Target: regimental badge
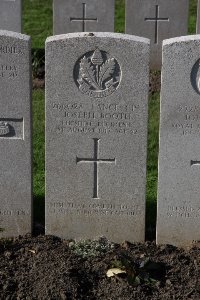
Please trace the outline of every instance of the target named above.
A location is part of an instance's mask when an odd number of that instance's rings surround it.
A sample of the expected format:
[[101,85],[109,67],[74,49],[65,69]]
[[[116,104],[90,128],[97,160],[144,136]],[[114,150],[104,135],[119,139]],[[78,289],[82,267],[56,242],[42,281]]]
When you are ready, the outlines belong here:
[[194,65],[192,69],[190,79],[191,79],[191,83],[193,87],[197,94],[198,93],[200,96],[200,59],[198,59]]
[[95,98],[102,98],[108,96],[114,92],[118,87],[120,82],[121,76],[121,70],[119,64],[115,58],[109,56],[105,51],[101,51],[97,48],[95,51],[89,52],[79,59],[76,64],[74,70],[74,75],[75,81],[78,87],[81,92]]
[[2,136],[6,135],[10,132],[9,125],[7,122],[1,121],[0,122],[0,136]]

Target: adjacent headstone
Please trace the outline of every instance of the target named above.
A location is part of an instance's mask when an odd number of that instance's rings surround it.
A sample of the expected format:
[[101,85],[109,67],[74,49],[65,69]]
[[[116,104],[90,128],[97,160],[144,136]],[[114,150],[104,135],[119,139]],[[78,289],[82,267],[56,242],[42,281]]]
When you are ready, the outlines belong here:
[[53,20],[54,34],[59,34],[77,32],[95,32],[99,31],[104,32],[114,32],[114,26],[115,0],[66,0],[53,0]]
[[22,7],[21,0],[0,0],[0,30],[7,30],[17,32],[21,32],[22,28]]
[[163,59],[162,80],[161,103],[160,145],[159,164],[158,197],[157,243],[162,244],[172,244],[178,246],[185,246],[196,240],[200,240],[200,157],[200,35],[165,40],[163,46]]
[[160,70],[162,63],[162,41],[165,39],[187,34],[188,20],[189,4],[189,0],[126,0],[126,33],[149,38],[151,41],[151,55],[150,62],[151,69],[155,69]]
[[113,241],[120,242],[124,240],[135,241],[144,241],[145,223],[145,192],[146,170],[147,114],[149,60],[150,42],[146,39],[127,35],[106,33],[96,33],[92,34],[78,33],[47,38],[46,46],[46,233],[55,235],[63,238],[92,239],[103,235]]
[[31,218],[32,196],[31,154],[31,50],[30,39],[28,36],[7,31],[0,31],[0,104],[1,108],[0,113],[0,201],[0,237],[11,237],[25,234],[31,232]]

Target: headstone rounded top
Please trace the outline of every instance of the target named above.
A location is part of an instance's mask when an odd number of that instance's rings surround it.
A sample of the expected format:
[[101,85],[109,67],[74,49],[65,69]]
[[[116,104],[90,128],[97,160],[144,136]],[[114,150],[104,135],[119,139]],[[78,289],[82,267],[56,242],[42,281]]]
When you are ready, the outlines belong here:
[[0,30],[0,36],[3,36],[10,37],[18,39],[25,40],[29,41],[31,39],[30,36],[23,34],[11,31],[5,30]]
[[177,43],[185,42],[196,41],[200,40],[200,34],[198,35],[192,35],[184,36],[173,38],[167,39],[163,41],[163,46],[172,44]]
[[88,37],[93,38],[95,37],[100,38],[111,38],[125,40],[129,40],[143,43],[150,44],[150,40],[146,38],[136,36],[127,34],[116,33],[104,32],[80,32],[78,33],[72,33],[57,35],[48,37],[46,40],[46,44],[47,43],[60,40],[60,41],[63,40],[75,38],[84,38]]

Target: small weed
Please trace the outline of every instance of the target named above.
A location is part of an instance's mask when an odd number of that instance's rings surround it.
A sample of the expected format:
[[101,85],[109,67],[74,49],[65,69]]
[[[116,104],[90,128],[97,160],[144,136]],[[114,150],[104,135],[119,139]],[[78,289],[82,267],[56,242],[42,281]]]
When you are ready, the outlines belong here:
[[80,256],[84,258],[89,257],[95,257],[101,255],[114,248],[114,244],[108,241],[106,238],[103,237],[98,240],[90,241],[92,240],[84,240],[75,242],[75,241],[70,242],[69,245],[70,249],[78,256]]

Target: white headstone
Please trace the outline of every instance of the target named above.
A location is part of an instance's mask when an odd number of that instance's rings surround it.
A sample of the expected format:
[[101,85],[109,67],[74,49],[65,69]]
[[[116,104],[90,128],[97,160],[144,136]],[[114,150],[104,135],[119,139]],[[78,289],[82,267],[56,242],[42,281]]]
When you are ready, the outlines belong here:
[[161,102],[160,141],[159,166],[158,193],[157,239],[157,243],[162,244],[172,244],[178,246],[186,246],[196,240],[200,240],[200,137],[200,35],[165,40],[163,46],[163,60],[162,79]]
[[162,62],[162,41],[165,39],[187,34],[188,26],[189,0],[126,0],[126,33],[149,38],[151,41],[151,57],[150,62],[151,69],[156,69],[160,70]]
[[144,241],[145,229],[145,200],[146,166],[147,118],[149,59],[149,40],[128,35],[105,33],[96,33],[92,34],[78,33],[48,38],[46,44],[46,233],[66,238],[91,239],[104,235],[113,241],[120,242],[124,240],[135,241]]
[[59,34],[77,32],[95,32],[99,31],[104,32],[113,32],[114,30],[115,0],[84,0],[86,1],[78,0],[53,0],[53,18],[54,34]]
[[31,232],[31,218],[32,196],[32,178],[31,155],[31,52],[30,37],[17,33],[6,31],[0,31],[0,104],[1,108],[0,113],[0,189],[1,193],[0,200],[0,237],[9,237],[21,235]]
[[21,0],[0,0],[0,30],[7,30],[17,32],[21,32],[22,28],[22,7]]

